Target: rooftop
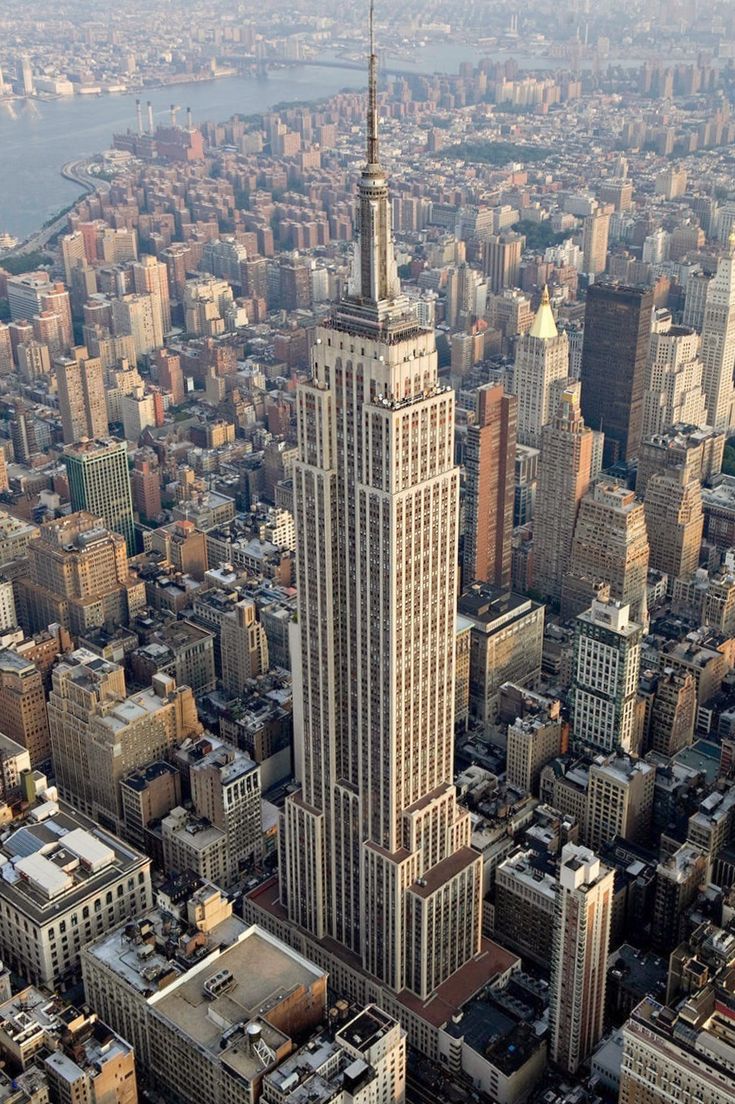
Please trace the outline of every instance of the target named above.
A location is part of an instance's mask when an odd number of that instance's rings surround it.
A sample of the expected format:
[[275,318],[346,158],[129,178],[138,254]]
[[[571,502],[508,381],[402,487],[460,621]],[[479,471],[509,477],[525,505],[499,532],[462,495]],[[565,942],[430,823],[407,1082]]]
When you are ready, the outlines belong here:
[[221,952],[216,951],[173,982],[155,1000],[156,1013],[173,1024],[199,1048],[208,1050],[248,1082],[263,1072],[263,1063],[252,1050],[245,1031],[249,1023],[258,1022],[266,1046],[276,1050],[286,1038],[266,1021],[267,1013],[300,987],[310,988],[324,976],[322,971],[257,926],[244,930],[237,942]]
[[474,1000],[463,1008],[461,1014],[448,1023],[444,1029],[452,1038],[463,1039],[466,1044],[507,1075],[514,1073],[522,1067],[531,1055],[545,1044],[529,1024],[515,1020],[491,998]]
[[47,801],[33,807],[24,818],[12,822],[0,836],[0,860],[2,867],[0,895],[10,907],[29,917],[34,924],[45,924],[53,921],[57,913],[83,901],[126,873],[148,865],[150,860],[116,837],[106,832],[91,820],[62,803]]
[[153,762],[138,770],[121,780],[121,785],[137,792],[142,792],[152,783],[164,775],[178,776],[179,773],[174,766],[166,762]]
[[530,599],[511,591],[497,588],[484,584],[475,584],[463,592],[459,600],[458,608],[460,615],[471,620],[474,626],[488,633],[497,631],[509,623],[540,608],[539,604]]

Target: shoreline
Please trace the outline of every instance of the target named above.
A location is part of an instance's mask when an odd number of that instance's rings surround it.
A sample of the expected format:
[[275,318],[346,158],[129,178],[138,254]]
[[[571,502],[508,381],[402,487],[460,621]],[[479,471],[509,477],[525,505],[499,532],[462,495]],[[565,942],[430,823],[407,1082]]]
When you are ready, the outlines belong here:
[[[59,226],[52,232],[52,228],[62,221],[80,199],[100,189],[108,190],[110,186],[109,182],[95,177],[83,170],[102,154],[99,150],[93,154],[67,161],[58,168],[58,175],[81,188],[79,194],[57,213],[51,215],[43,225],[34,229],[9,250],[0,251],[0,268],[4,260],[43,250],[55,235],[61,232],[63,227]],[[254,81],[255,77],[229,73],[186,82],[194,86],[225,80],[241,79]],[[273,108],[284,108],[293,104],[303,104],[310,107],[323,103],[330,98],[331,93],[325,96],[315,96],[305,100],[279,101]],[[50,98],[43,102],[66,102],[80,98],[59,96]],[[157,91],[161,91],[171,86],[163,85]],[[326,64],[323,68],[338,68]],[[257,115],[261,113],[256,111],[248,114]],[[147,90],[155,91],[150,85]],[[89,97],[96,100],[98,96]],[[304,65],[300,62],[294,65]],[[19,98],[22,103],[25,98]]]
[[53,215],[40,227],[10,249],[0,252],[0,268],[4,260],[43,251],[59,233],[63,231],[63,224],[69,213],[83,196],[91,194],[99,190],[97,184],[109,186],[108,182],[101,180],[97,181],[84,169],[92,163],[91,158],[73,160],[63,164],[58,171],[60,176],[79,186],[82,190],[70,203]]

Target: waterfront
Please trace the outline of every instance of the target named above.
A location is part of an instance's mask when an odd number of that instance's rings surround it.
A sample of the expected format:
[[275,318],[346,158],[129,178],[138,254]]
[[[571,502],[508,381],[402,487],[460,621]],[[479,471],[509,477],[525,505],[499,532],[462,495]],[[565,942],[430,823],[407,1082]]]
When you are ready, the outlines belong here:
[[[0,233],[6,231],[23,240],[80,195],[79,187],[59,174],[63,164],[91,156],[110,146],[113,133],[135,125],[135,94],[73,97],[49,101],[19,100],[0,101],[0,147],[4,152],[0,165]],[[264,111],[282,102],[313,101],[329,96],[343,88],[362,88],[364,79],[360,71],[323,65],[309,65],[271,71],[267,78],[232,77],[147,90],[139,94],[144,103],[150,98],[157,122],[166,120],[170,103],[191,107],[195,123],[224,120],[238,112],[248,114]],[[442,46],[431,44],[415,51],[413,55],[405,52],[385,58],[389,70],[456,73],[462,61],[476,62],[488,52],[475,45],[450,42]],[[491,55],[498,61],[513,56],[524,68],[540,70],[563,65],[559,60],[494,50]],[[612,59],[632,66],[641,63],[630,59]]]
[[[0,147],[4,152],[0,164],[0,229],[24,239],[81,193],[79,187],[59,175],[63,163],[95,154],[111,145],[112,133],[135,125],[135,96],[126,94],[87,98],[77,97],[48,101],[13,101],[0,105]],[[195,123],[224,120],[236,112],[247,114],[264,111],[280,102],[322,99],[345,87],[360,87],[363,82],[359,72],[316,66],[275,71],[266,79],[233,77],[143,92],[142,101],[152,100],[156,121],[165,121],[171,102],[191,107]]]

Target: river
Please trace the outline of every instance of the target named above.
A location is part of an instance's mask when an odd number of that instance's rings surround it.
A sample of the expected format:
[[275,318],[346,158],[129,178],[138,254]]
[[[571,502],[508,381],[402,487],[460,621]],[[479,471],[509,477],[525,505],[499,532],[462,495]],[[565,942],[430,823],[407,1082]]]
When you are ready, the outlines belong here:
[[[94,154],[110,146],[113,133],[135,125],[135,94],[73,97],[49,101],[12,101],[0,104],[0,227],[22,240],[79,195],[79,187],[58,175],[64,162]],[[156,121],[166,121],[171,102],[191,107],[195,124],[206,120],[223,121],[238,111],[247,114],[263,111],[283,101],[318,100],[347,87],[360,87],[364,82],[359,73],[335,68],[305,66],[271,73],[267,79],[233,77],[143,92],[142,101],[152,100]]]
[[[0,101],[0,233],[7,231],[22,240],[79,195],[79,187],[58,175],[65,162],[90,156],[110,146],[113,133],[135,125],[135,94],[64,98],[52,101]],[[320,66],[304,66],[271,72],[266,79],[234,77],[142,92],[140,96],[144,103],[150,98],[157,121],[165,121],[171,101],[192,109],[194,123],[225,120],[236,112],[247,114],[264,111],[281,102],[318,100],[345,88],[361,88],[366,82],[358,71]],[[389,69],[456,73],[462,60],[476,62],[483,53],[476,46],[451,42],[441,46],[429,45],[415,52],[387,58]],[[560,61],[516,55],[520,64],[533,70],[561,65]],[[512,56],[512,52],[492,51],[495,59]]]

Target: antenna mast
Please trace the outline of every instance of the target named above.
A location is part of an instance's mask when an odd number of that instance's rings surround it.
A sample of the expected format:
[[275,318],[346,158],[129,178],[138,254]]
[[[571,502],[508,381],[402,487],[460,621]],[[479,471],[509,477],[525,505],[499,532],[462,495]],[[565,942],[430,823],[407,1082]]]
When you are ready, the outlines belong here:
[[369,13],[369,80],[368,103],[367,152],[367,165],[377,165],[379,161],[378,130],[377,85],[377,58],[375,53],[374,32],[374,0],[370,0]]

